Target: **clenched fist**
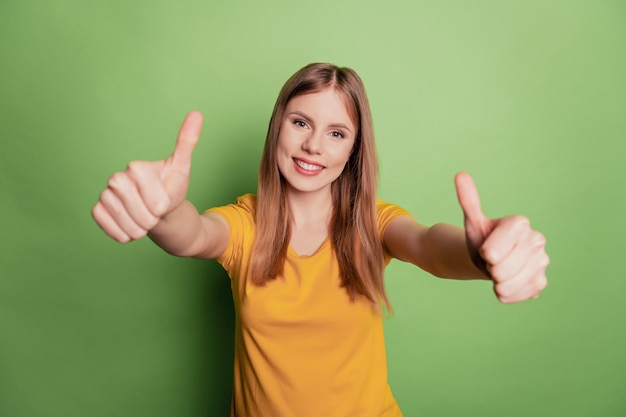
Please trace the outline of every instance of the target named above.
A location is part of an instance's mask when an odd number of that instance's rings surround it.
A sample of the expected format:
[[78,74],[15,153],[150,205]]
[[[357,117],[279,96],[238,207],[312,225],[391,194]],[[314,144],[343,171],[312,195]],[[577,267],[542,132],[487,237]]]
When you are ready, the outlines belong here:
[[549,263],[549,258],[545,251],[546,238],[539,232],[532,229],[527,218],[520,216],[510,216],[497,219],[490,219],[483,214],[477,189],[471,177],[466,173],[458,173],[455,179],[458,199],[463,210],[467,245],[471,257],[477,267],[489,275],[493,282],[495,294],[502,303],[513,303],[537,297],[547,284],[546,269]]
[[193,110],[186,117],[181,126],[173,153],[166,159],[158,161],[131,161],[125,171],[114,173],[109,179],[106,187],[101,193],[98,201],[92,209],[92,216],[105,233],[115,240],[124,243],[144,237],[166,215],[178,207],[185,199],[188,189],[192,154],[199,137],[203,121],[202,113]]

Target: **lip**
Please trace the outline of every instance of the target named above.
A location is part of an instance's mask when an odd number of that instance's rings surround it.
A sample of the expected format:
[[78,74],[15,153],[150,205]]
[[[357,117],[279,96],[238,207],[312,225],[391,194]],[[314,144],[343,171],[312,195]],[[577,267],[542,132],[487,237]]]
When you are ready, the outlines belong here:
[[[293,165],[298,173],[307,176],[314,176],[320,174],[326,167],[314,161],[309,160],[304,158],[292,157]],[[312,170],[307,170],[298,165],[297,161],[303,162],[303,163],[320,167],[320,169]]]

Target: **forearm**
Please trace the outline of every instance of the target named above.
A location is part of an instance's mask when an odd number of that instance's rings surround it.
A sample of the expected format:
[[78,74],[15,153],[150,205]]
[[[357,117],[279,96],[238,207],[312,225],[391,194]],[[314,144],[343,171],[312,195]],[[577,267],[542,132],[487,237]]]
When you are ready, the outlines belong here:
[[185,200],[176,209],[164,216],[154,228],[148,232],[148,237],[164,250],[169,253],[176,256],[193,256],[200,250],[199,243],[202,239],[203,227],[201,217],[197,210],[189,201]]
[[458,279],[487,279],[484,273],[475,266],[470,257],[467,246],[465,233],[463,229],[449,224],[440,223],[429,227],[424,236],[423,246],[432,267],[431,273],[441,278]]

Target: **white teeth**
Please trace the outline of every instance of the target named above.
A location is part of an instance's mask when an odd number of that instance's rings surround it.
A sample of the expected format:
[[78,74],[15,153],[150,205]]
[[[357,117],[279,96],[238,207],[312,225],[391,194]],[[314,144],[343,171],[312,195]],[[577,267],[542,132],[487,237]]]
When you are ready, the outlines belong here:
[[298,166],[303,169],[309,171],[315,171],[323,169],[323,167],[321,166],[309,164],[297,159],[295,161]]

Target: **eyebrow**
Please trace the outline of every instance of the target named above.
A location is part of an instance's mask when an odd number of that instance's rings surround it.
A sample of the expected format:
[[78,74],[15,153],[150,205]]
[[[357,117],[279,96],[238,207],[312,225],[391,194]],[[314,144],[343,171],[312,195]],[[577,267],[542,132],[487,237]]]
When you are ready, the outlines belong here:
[[[300,111],[293,111],[287,114],[290,115],[297,115],[305,119],[310,122],[312,122],[312,120],[309,116],[304,113]],[[352,133],[351,129],[346,125],[342,123],[333,123],[328,126],[335,128],[342,128],[346,130],[351,133]]]

